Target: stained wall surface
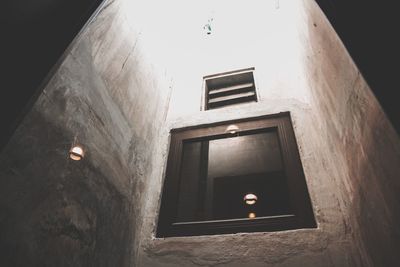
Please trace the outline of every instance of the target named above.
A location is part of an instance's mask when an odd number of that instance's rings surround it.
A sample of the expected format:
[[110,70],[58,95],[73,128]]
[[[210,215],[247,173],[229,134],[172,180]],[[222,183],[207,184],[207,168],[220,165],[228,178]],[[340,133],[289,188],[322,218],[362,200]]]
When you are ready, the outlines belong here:
[[[111,0],[105,2],[100,11],[72,45],[63,62],[0,156],[0,193],[1,265],[21,266],[205,266],[396,266],[400,261],[395,252],[400,240],[397,228],[399,217],[398,181],[400,161],[400,141],[373,95],[333,30],[313,0],[253,1],[249,3],[226,1],[157,1]],[[318,228],[274,232],[188,237],[155,238],[155,234],[168,152],[170,129],[277,113],[290,112]],[[254,66],[259,102],[206,111],[201,110],[203,83],[202,77],[206,75]],[[67,158],[67,152],[75,137],[88,151],[83,161],[74,163]],[[211,22],[212,34],[207,35],[202,28],[207,22]]]
[[[365,258],[370,266],[397,266],[400,262],[398,251],[400,247],[400,230],[398,226],[400,222],[400,198],[398,193],[400,189],[400,146],[399,137],[387,118],[377,100],[346,52],[340,53],[332,53],[343,46],[336,36],[331,34],[330,27],[326,27],[326,20],[310,1],[306,1],[305,9],[308,16],[308,32],[304,38],[304,48],[306,52],[304,59],[307,70],[307,77],[317,115],[321,117],[320,136],[330,144],[329,150],[335,157],[336,172],[341,172],[337,182],[341,190],[341,199],[346,210],[348,219],[353,229],[357,229],[353,234],[356,241],[366,254]],[[332,70],[327,72],[323,70]]]
[[[130,28],[118,1],[109,1],[72,44],[61,65],[0,155],[0,266],[133,266],[136,253],[134,246],[138,219],[141,215],[141,192],[148,174],[152,167],[150,159],[154,149],[154,139],[158,132],[158,127],[164,120],[169,89],[168,80],[164,72],[151,64],[142,48],[139,33]],[[82,161],[76,162],[68,159],[68,151],[75,139],[85,150],[86,155]]]

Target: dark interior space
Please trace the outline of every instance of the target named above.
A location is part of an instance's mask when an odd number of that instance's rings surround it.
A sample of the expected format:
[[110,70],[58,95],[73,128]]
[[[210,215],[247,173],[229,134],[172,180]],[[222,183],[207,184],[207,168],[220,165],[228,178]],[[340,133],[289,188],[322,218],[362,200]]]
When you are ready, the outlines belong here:
[[[218,220],[238,218],[247,218],[252,219],[257,217],[283,215],[291,214],[291,206],[289,201],[288,188],[286,182],[286,178],[283,172],[273,172],[271,173],[265,173],[249,175],[243,175],[236,177],[221,177],[215,178],[214,184],[213,213],[213,217]],[[243,201],[243,197],[253,192],[257,197],[257,201],[250,205]]]
[[[183,146],[182,166],[181,170],[177,222],[248,218],[250,213],[254,213],[257,217],[290,214],[291,207],[288,187],[281,157],[282,157],[276,129],[270,131],[234,137],[201,141],[187,142]],[[245,195],[253,193],[259,198],[253,203],[247,204],[244,199]]]

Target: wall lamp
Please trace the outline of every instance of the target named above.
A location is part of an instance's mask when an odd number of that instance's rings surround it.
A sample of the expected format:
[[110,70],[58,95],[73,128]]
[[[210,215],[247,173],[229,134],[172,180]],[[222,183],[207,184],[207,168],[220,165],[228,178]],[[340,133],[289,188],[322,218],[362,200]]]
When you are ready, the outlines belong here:
[[238,126],[233,124],[231,125],[230,125],[226,128],[225,132],[227,133],[234,134],[238,132],[240,130]]
[[83,146],[77,145],[73,145],[69,151],[69,155],[70,159],[77,161],[83,159],[84,155],[84,151],[82,147]]

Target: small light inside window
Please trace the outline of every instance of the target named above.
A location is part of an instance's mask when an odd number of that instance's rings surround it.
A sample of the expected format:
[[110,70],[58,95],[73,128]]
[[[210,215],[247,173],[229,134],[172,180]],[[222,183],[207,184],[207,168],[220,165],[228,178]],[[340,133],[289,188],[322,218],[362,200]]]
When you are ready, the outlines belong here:
[[69,155],[71,159],[77,161],[81,160],[84,156],[84,152],[82,147],[78,145],[76,145],[72,147],[69,152]]
[[246,204],[251,205],[255,204],[258,198],[257,197],[255,194],[249,193],[250,194],[246,194],[244,197],[244,200]]
[[252,219],[256,218],[256,214],[253,212],[252,212],[248,214],[248,218],[251,219]]
[[237,125],[231,124],[233,125],[229,125],[226,129],[225,132],[232,134],[238,133],[236,132],[239,131],[239,127]]

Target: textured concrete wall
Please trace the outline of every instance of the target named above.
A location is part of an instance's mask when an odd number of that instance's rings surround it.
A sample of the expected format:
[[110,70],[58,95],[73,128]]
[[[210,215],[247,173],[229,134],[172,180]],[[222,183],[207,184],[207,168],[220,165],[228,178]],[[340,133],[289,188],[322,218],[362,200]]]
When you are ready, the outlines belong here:
[[[180,48],[181,54],[191,54],[190,63],[182,65],[195,67],[176,71],[186,77],[175,76],[172,96],[167,119],[160,141],[160,152],[153,157],[154,166],[163,166],[159,170],[155,170],[147,186],[146,211],[140,240],[139,266],[377,266],[394,266],[400,264],[395,251],[399,246],[399,237],[396,228],[398,216],[398,198],[395,193],[398,189],[399,161],[399,139],[339,39],[314,1],[275,1],[280,5],[254,3],[250,6],[233,6],[237,8],[235,14],[228,12],[215,15],[215,27],[220,26],[220,31],[202,40],[197,48]],[[168,133],[171,128],[181,127],[246,117],[277,113],[283,111],[290,111],[313,207],[318,225],[318,229],[304,229],[267,233],[250,233],[193,237],[155,238],[155,232],[168,147]],[[206,112],[200,111],[201,95],[201,77],[208,74],[253,66],[261,102]],[[255,15],[247,20],[234,21],[241,12],[248,14],[254,11]],[[383,252],[385,241],[393,246]],[[184,28],[176,28],[179,33],[186,33]],[[221,26],[216,22],[225,19]],[[365,200],[370,193],[372,198]]]
[[[70,52],[1,155],[0,169],[1,247],[0,264],[15,266],[230,266],[396,266],[400,262],[395,250],[399,247],[398,208],[399,140],[348,54],[314,1],[308,0],[255,1],[251,4],[228,1],[158,1],[110,0],[74,43]],[[290,111],[318,228],[264,233],[250,233],[193,237],[154,238],[168,151],[170,129],[180,127],[276,113]],[[202,75],[254,66],[260,102],[204,112],[200,110],[202,94]],[[82,162],[71,162],[66,154],[75,136],[87,149],[87,155]],[[210,17],[214,17],[213,33],[207,36],[202,28]],[[241,14],[253,14],[240,21]]]
[[[132,266],[135,258],[135,237],[141,212],[141,190],[151,168],[150,162],[158,127],[164,119],[169,89],[165,75],[149,63],[142,48],[139,33],[130,28],[119,2],[109,1],[98,15],[75,41],[65,59],[29,113],[25,118],[0,156],[0,266]],[[70,161],[68,151],[75,137],[86,150],[86,157],[80,162]]]
[[321,123],[319,127],[320,135],[329,145],[329,151],[336,155],[335,162],[337,175],[332,177],[340,187],[342,206],[345,207],[347,220],[351,226],[356,243],[363,249],[365,265],[376,266],[398,266],[400,262],[400,256],[398,252],[400,247],[400,230],[398,226],[400,222],[400,179],[400,140],[375,97],[347,53],[334,53],[342,50],[342,44],[334,34],[333,36],[325,18],[315,8],[315,4],[306,0],[305,12],[307,16],[307,25],[304,44],[305,54],[304,60],[307,70],[307,77],[312,95],[313,102],[316,108],[316,115],[320,117]]

